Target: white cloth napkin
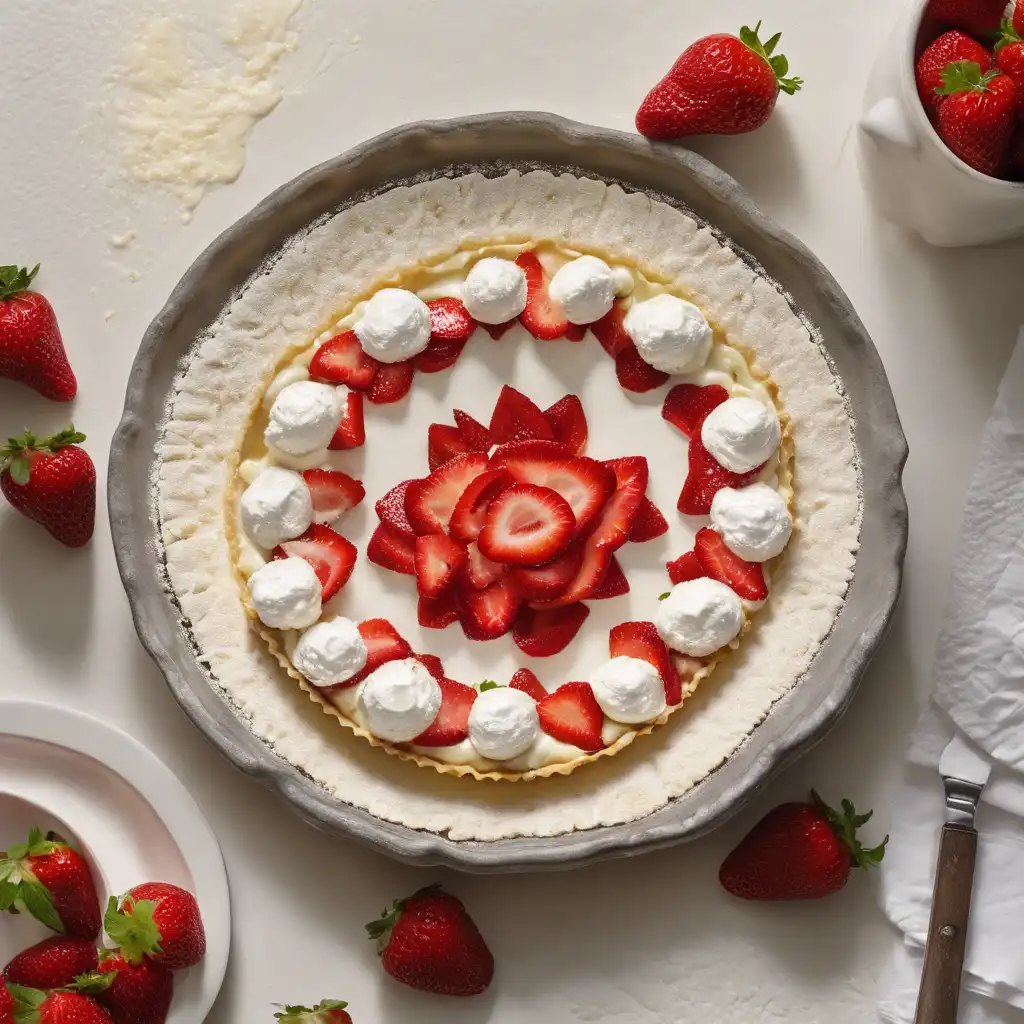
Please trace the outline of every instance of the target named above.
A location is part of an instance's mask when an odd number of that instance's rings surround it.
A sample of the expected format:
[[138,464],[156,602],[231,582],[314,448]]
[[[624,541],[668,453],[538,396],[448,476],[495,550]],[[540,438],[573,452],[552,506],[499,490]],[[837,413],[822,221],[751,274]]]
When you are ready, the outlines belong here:
[[897,800],[899,813],[882,871],[881,902],[886,915],[901,934],[888,971],[880,983],[879,1014],[885,1020],[905,1024],[913,1020],[931,904],[936,854],[944,806],[943,786],[937,771],[940,754],[958,726],[994,763],[978,817],[980,841],[959,1021],[963,1024],[1024,1024],[1024,331],[1003,379],[992,417],[987,425],[965,512],[937,656],[935,705],[926,711],[911,738],[905,775]]

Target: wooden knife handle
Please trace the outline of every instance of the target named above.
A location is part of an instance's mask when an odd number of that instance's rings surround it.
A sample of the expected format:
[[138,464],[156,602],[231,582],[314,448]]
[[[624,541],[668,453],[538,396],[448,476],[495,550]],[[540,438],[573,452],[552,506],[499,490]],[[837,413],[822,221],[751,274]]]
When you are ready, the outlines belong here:
[[956,1024],[960,989],[971,903],[978,834],[975,829],[947,823],[942,830],[921,984],[914,1024]]

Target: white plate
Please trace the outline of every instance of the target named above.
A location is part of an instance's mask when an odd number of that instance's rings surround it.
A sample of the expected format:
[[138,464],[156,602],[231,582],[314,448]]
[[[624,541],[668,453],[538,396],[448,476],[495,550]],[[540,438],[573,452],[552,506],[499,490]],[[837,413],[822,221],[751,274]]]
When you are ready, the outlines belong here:
[[[207,935],[207,955],[200,966],[177,973],[169,1024],[198,1024],[209,1013],[224,980],[230,945],[230,904],[227,877],[219,845],[205,817],[181,783],[166,766],[130,736],[94,718],[48,704],[0,700],[0,850],[25,839],[31,826],[56,830],[80,846],[92,866],[102,901],[146,881],[167,881],[192,891],[199,902]],[[0,922],[0,964],[51,933],[44,927],[23,915]]]

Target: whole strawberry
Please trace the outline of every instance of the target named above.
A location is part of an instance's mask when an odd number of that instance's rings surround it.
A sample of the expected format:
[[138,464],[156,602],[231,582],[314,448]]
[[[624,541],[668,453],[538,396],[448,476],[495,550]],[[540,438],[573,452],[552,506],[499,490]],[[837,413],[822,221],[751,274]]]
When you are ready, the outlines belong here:
[[930,0],[924,18],[929,24],[962,29],[975,35],[984,37],[990,36],[998,30],[1006,7],[1006,0]]
[[11,505],[28,517],[44,526],[57,540],[70,547],[81,547],[88,543],[94,532],[96,497],[96,470],[91,458],[79,445],[86,437],[71,427],[51,437],[39,440],[30,432],[19,438],[11,438],[6,446],[0,446],[0,489]]
[[942,86],[942,73],[949,64],[960,61],[972,61],[978,64],[984,73],[993,68],[993,57],[991,52],[962,30],[955,29],[943,33],[926,48],[918,60],[915,70],[918,93],[925,110],[931,114],[936,114],[945,97],[938,92]]
[[857,838],[857,830],[871,819],[872,811],[859,816],[850,801],[842,800],[842,814],[829,807],[812,790],[810,803],[786,803],[769,812],[727,857],[720,868],[719,879],[725,889],[739,898],[766,901],[822,898],[840,891],[847,883],[853,866],[864,868],[879,864],[883,858],[888,837],[877,847],[865,849]]
[[80,853],[54,835],[46,836],[38,829],[32,829],[27,843],[10,847],[5,854],[0,854],[0,911],[15,907],[25,910],[52,930],[70,936],[95,941],[99,934],[101,921],[99,901],[90,868]]
[[344,1001],[332,1000],[322,1000],[316,1007],[308,1008],[303,1006],[291,1005],[282,1006],[281,1010],[274,1015],[275,1019],[285,1024],[352,1024],[352,1019],[346,1009],[348,1004]]
[[494,971],[493,957],[478,929],[457,898],[435,886],[418,891],[409,899],[395,901],[391,910],[366,926],[370,938],[375,941],[385,971],[400,982],[421,990],[451,996],[471,996],[483,992],[492,982]]
[[1013,22],[1007,18],[1003,23],[999,38],[995,46],[997,69],[1013,81],[1016,89],[1016,111],[1018,119],[1024,119],[1024,37],[1014,26]]
[[94,997],[108,1010],[114,1024],[163,1024],[169,1011],[173,995],[173,975],[170,970],[145,958],[136,964],[131,963],[118,951],[103,951],[96,973],[106,984],[99,987]]
[[641,134],[651,139],[672,139],[701,134],[741,134],[760,128],[772,115],[780,90],[792,95],[802,87],[802,79],[787,77],[789,66],[787,57],[773,54],[781,37],[780,32],[763,44],[759,37],[761,22],[752,30],[744,25],[738,37],[725,34],[710,35],[695,42],[679,57],[668,73],[649,93],[636,115],[636,127]]
[[112,1024],[111,1018],[105,1009],[90,997],[80,992],[63,989],[48,992],[23,986],[9,985],[10,992],[14,999],[13,1020],[18,1024]]
[[48,398],[59,401],[70,401],[77,394],[77,383],[66,354],[54,311],[47,298],[29,288],[39,269],[38,265],[31,270],[14,266],[0,266],[0,376],[18,381],[33,388]]
[[949,148],[969,166],[988,175],[997,175],[1004,164],[1013,132],[1015,119],[1015,86],[1010,78],[996,71],[983,72],[977,63],[959,62],[949,65],[942,73],[942,86],[938,93],[945,98],[939,110],[939,133]]
[[95,971],[98,963],[95,941],[88,939],[56,936],[44,940],[27,949],[12,959],[3,970],[3,976],[6,981],[37,989],[51,989],[71,985],[78,976]]
[[206,951],[206,937],[198,905],[193,894],[170,883],[147,883],[133,888],[121,898],[111,897],[104,918],[104,925],[108,935],[120,948],[121,955],[131,963],[141,963],[143,956],[171,970],[192,966],[202,961]]

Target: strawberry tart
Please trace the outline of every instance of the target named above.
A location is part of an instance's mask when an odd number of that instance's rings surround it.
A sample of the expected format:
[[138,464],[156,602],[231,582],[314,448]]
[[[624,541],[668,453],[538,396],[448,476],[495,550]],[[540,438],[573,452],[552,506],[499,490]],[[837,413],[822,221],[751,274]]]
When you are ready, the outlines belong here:
[[[199,342],[181,373],[164,429],[156,491],[168,577],[212,682],[274,750],[338,796],[389,820],[475,838],[554,833],[648,814],[715,769],[799,679],[833,624],[852,576],[860,529],[859,471],[846,404],[824,354],[785,298],[709,229],[672,205],[575,175],[511,171],[492,178],[477,173],[394,188],[333,215],[296,239],[246,287]],[[482,799],[425,779],[438,774],[492,780],[549,780],[540,786],[481,789]],[[569,790],[557,779],[656,734],[624,759]],[[434,771],[412,772],[381,752]]]

